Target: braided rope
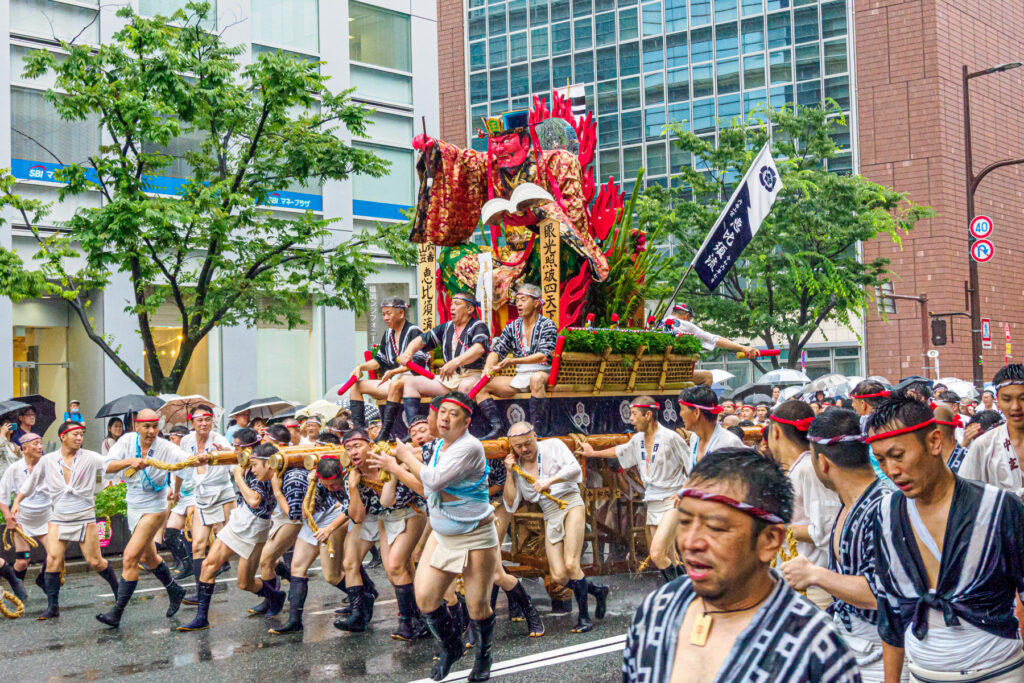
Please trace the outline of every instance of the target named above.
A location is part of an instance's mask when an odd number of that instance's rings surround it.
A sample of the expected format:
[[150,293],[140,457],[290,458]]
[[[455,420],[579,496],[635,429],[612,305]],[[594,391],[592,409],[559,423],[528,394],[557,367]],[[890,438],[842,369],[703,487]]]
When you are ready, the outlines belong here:
[[[25,609],[23,602],[11,592],[4,590],[0,599],[0,614],[9,619],[16,619],[22,617]],[[6,604],[8,601],[14,606],[13,610],[9,609]]]
[[194,510],[194,506],[188,506],[183,531],[183,538],[190,543],[193,541],[192,528]]
[[[308,486],[302,505],[302,510],[305,521],[314,535],[319,532],[319,527],[314,520],[314,513],[317,488],[316,480],[311,476],[311,481]],[[329,540],[325,540],[324,542],[331,558],[335,555],[333,547]]]
[[[527,483],[532,484],[536,483],[536,478],[526,472],[517,464],[512,464],[511,471],[523,478]],[[542,491],[539,493],[557,504],[560,509],[565,509],[568,503],[565,500],[555,497],[547,491]]]
[[10,538],[15,534],[19,536],[33,549],[38,547],[38,542],[33,538],[27,535],[19,528],[15,528],[5,527],[3,534],[3,546],[4,550],[9,550],[13,547]]

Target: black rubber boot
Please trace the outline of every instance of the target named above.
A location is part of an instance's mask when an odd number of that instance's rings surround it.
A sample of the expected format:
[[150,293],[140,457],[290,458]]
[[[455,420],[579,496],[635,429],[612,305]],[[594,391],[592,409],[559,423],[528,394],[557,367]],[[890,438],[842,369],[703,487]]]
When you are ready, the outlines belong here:
[[492,612],[496,609],[496,604],[499,593],[500,588],[497,584],[493,584],[492,588],[490,600],[490,605]]
[[508,620],[511,622],[523,622],[525,618],[520,605],[512,598],[508,592],[506,592],[506,597],[508,604]]
[[534,427],[535,434],[539,437],[547,435],[548,431],[548,406],[546,398],[540,398],[531,396],[528,405],[529,418],[531,423]]
[[472,682],[485,681],[489,679],[492,662],[491,646],[495,624],[495,617],[493,613],[484,620],[472,620],[479,636],[479,646],[476,653],[475,662],[467,680]]
[[283,560],[279,560],[275,566],[275,576],[285,580],[291,580],[290,561],[286,564]]
[[349,403],[350,417],[350,421],[353,428],[366,428],[365,415],[365,405],[364,401],[350,399]]
[[367,589],[361,585],[359,586],[347,587],[346,591],[349,595],[352,612],[347,618],[340,618],[334,621],[334,626],[338,629],[343,631],[358,632],[364,632],[369,619],[366,608]]
[[179,555],[181,556],[181,566],[173,575],[178,579],[183,579],[194,576],[194,566],[192,544],[184,538],[184,534],[180,533],[176,540]]
[[111,586],[111,590],[116,596],[119,586],[118,578],[114,572],[113,568],[108,564],[107,568],[97,573]]
[[198,604],[196,617],[190,623],[183,626],[178,626],[176,631],[193,631],[205,629],[209,627],[208,615],[215,585],[212,582],[208,583],[199,581],[197,585]]
[[193,558],[192,564],[193,568],[193,575],[197,580],[195,592],[185,596],[183,603],[187,605],[197,605],[199,601],[199,586],[204,558]]
[[413,583],[394,586],[399,612],[399,625],[396,631],[391,634],[392,639],[404,641],[412,641],[429,635],[423,622],[416,604]]
[[407,425],[411,425],[414,420],[420,416],[421,402],[418,397],[404,397],[402,401],[403,405],[405,421]]
[[45,556],[36,577],[34,582],[39,588],[45,592],[44,579],[44,575],[46,572],[46,561]]
[[493,398],[488,398],[478,403],[478,407],[487,421],[489,429],[487,433],[480,438],[480,440],[492,440],[504,436],[505,432],[505,428],[500,415],[500,410]]
[[462,657],[464,650],[457,628],[453,622],[449,611],[446,605],[442,604],[438,609],[423,614],[424,619],[431,633],[440,644],[442,648],[438,661],[434,663],[431,672],[431,679],[435,681],[441,681],[448,675],[455,662]]
[[43,589],[47,596],[48,605],[46,610],[37,617],[37,620],[44,620],[59,617],[59,594],[61,585],[59,572],[45,572],[43,575]]
[[[261,616],[265,616],[269,607],[269,600],[265,598],[260,604],[247,610],[250,615]],[[280,578],[276,576],[271,580],[269,582],[273,588],[280,590]],[[265,579],[263,583],[268,583]]]
[[173,617],[178,611],[185,595],[185,591],[172,577],[169,569],[166,563],[162,562],[152,572],[165,588],[167,592],[169,601],[169,605],[165,615],[168,618]]
[[256,594],[265,598],[268,602],[268,608],[265,617],[269,618],[280,614],[284,606],[286,598],[286,594],[282,591],[274,586],[274,582],[262,582],[261,588]]
[[27,592],[23,582],[16,574],[11,564],[5,562],[0,569],[0,576],[7,580],[11,587],[13,593],[23,602],[27,599]]
[[588,579],[587,586],[589,594],[595,597],[596,601],[596,605],[594,615],[597,619],[603,619],[606,613],[607,605],[607,600],[610,590],[607,585],[599,585],[592,582]]
[[520,581],[508,594],[519,603],[528,626],[528,632],[531,637],[539,637],[544,635],[545,631],[542,620],[531,599]]
[[108,613],[96,615],[97,620],[112,628],[118,628],[124,611],[139,581],[127,581],[122,578],[119,584],[114,605]]
[[173,561],[170,571],[177,571],[181,569],[182,565],[182,560],[178,546],[177,539],[181,534],[181,530],[172,528],[166,528],[164,534],[164,546],[171,554]]
[[374,442],[391,441],[391,431],[394,423],[397,417],[402,411],[402,405],[388,400],[381,411],[382,419],[382,428]]
[[[363,584],[371,596],[375,599],[379,598],[379,593],[375,584],[367,572],[365,567],[361,565],[360,568],[360,576]],[[375,545],[373,549],[377,549]]]
[[276,635],[303,632],[302,616],[308,591],[308,577],[293,577],[290,582],[289,599],[289,619],[283,626],[269,629],[269,633]]
[[346,615],[351,614],[351,605],[349,604],[349,600],[345,578],[342,578],[335,586],[344,594],[342,607],[334,611],[334,614],[339,615]]
[[578,611],[578,620],[576,626],[570,630],[574,633],[585,633],[593,630],[593,624],[589,616],[588,602],[589,598],[587,587],[587,581],[585,577],[577,580],[569,580],[568,585],[573,591],[577,603]]

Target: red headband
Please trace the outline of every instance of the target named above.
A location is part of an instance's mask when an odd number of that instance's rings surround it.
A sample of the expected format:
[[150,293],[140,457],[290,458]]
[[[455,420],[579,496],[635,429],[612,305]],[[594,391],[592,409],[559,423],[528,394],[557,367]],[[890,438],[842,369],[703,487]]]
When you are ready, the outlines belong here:
[[690,407],[694,409],[702,410],[707,411],[713,414],[720,414],[724,410],[722,406],[708,406],[696,404],[684,401],[680,399],[678,402],[682,405]]
[[431,404],[429,409],[435,412],[438,412],[438,408]]
[[892,394],[890,390],[884,390],[879,392],[869,394],[853,395],[852,394],[851,398],[856,399],[877,398],[888,397]]
[[797,420],[791,420],[778,417],[774,415],[769,415],[770,419],[778,423],[792,426],[802,432],[807,432],[814,419],[814,416],[809,417]]
[[938,419],[934,420],[935,424],[945,425],[950,426],[956,428],[964,428],[965,426],[961,415],[955,414],[953,421],[942,421]]
[[83,430],[86,428],[81,424],[75,423],[59,432],[58,436],[61,437],[73,431],[78,430]]
[[465,410],[472,416],[473,411],[471,408],[457,399],[451,397],[442,399],[442,403],[453,403],[461,407]]
[[629,406],[632,408],[639,408],[660,410],[660,403],[656,402],[652,404],[646,404],[634,403]]
[[912,432],[922,428],[936,423],[936,420],[933,418],[916,425],[901,428],[890,431],[873,434],[865,437],[865,442],[870,443],[882,439],[888,438]]
[[343,445],[355,441],[364,441],[368,443],[371,440],[362,434],[356,434],[344,439],[343,440]]
[[784,520],[772,513],[747,503],[741,502],[726,496],[707,492],[691,488],[683,488],[676,494],[681,498],[687,498],[687,497],[724,504],[751,516],[762,520],[772,524],[785,524]]
[[136,423],[148,423],[159,422],[159,417],[153,418],[144,419],[136,417],[134,421]]

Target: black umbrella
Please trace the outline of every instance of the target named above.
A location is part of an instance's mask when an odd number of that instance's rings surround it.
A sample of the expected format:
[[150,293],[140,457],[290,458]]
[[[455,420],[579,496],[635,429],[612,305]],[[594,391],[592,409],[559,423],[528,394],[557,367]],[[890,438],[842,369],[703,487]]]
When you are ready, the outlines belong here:
[[748,399],[749,396],[757,394],[765,395],[765,393],[770,394],[773,385],[771,383],[755,382],[751,382],[734,390],[731,396],[732,400],[743,400],[744,402],[751,403]]
[[250,419],[257,418],[269,419],[277,415],[280,411],[290,409],[294,407],[293,403],[275,396],[270,397],[254,399],[234,407],[229,413],[229,417],[233,417],[242,412],[248,410],[250,413]]
[[29,404],[15,400],[10,400],[6,401],[0,402],[0,423],[4,422],[6,418],[13,417],[12,414],[16,413],[25,408],[30,407]]
[[268,421],[275,422],[289,418],[294,417],[298,411],[306,406],[299,404],[301,405],[292,406],[286,409],[276,413]]
[[104,405],[96,414],[95,418],[121,416],[147,409],[158,410],[166,401],[157,397],[145,395],[126,395],[113,400]]
[[759,404],[764,403],[771,404],[772,401],[769,395],[761,393],[749,394],[744,399],[744,403],[750,405],[756,406]]
[[38,434],[44,434],[50,425],[56,420],[55,407],[54,402],[38,394],[28,396],[14,397],[14,401],[22,402],[33,408],[36,414],[36,421],[32,431]]

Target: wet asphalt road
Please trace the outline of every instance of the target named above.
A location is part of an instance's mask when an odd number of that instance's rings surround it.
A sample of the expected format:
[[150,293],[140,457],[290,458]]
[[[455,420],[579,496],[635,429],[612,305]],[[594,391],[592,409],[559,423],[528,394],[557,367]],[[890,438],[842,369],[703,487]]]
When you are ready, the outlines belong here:
[[[396,683],[424,679],[429,673],[434,647],[432,639],[407,644],[389,638],[398,621],[394,594],[380,569],[370,571],[381,593],[369,631],[363,634],[344,633],[333,628],[333,609],[340,606],[342,594],[312,572],[304,620],[305,630],[302,635],[272,636],[267,632],[268,621],[247,615],[246,608],[259,602],[259,598],[238,589],[233,579],[226,580],[227,592],[214,594],[210,630],[177,634],[172,627],[189,622],[195,608],[186,606],[172,620],[165,619],[166,595],[154,577],[144,575],[118,630],[109,630],[93,618],[96,613],[107,610],[112,603],[109,587],[96,574],[69,575],[61,594],[61,617],[43,623],[33,619],[45,606],[45,597],[31,581],[25,617],[13,621],[1,620],[3,654],[0,660],[0,681],[273,681],[282,683],[307,680],[363,681]],[[545,620],[547,634],[539,639],[526,637],[524,624],[508,622],[505,597],[498,598],[492,678],[510,682],[583,681],[590,683],[619,680],[623,636],[639,601],[659,584],[654,575],[601,577],[612,589],[607,617],[589,634],[570,634],[576,616],[551,616],[548,598],[539,579],[524,582]],[[456,666],[448,681],[463,681],[472,663],[473,649]]]

